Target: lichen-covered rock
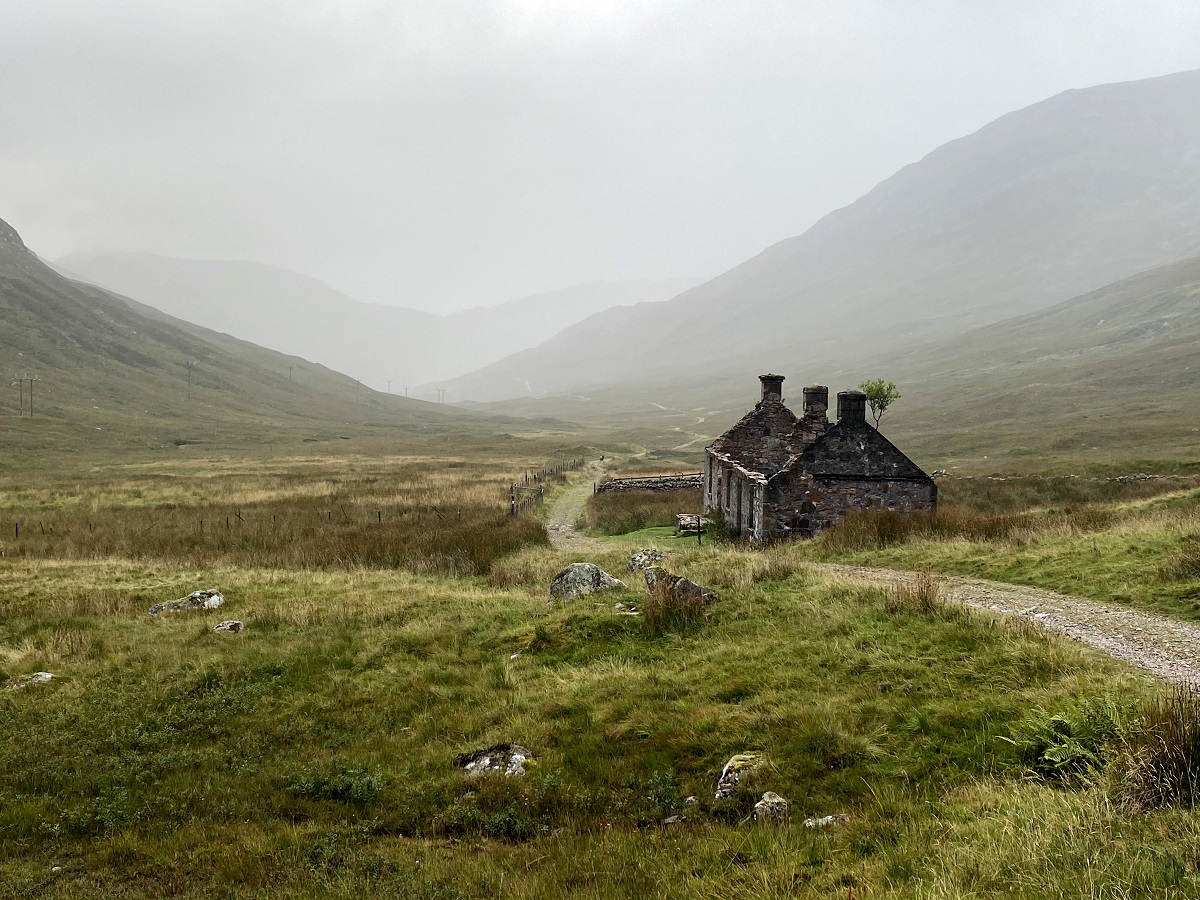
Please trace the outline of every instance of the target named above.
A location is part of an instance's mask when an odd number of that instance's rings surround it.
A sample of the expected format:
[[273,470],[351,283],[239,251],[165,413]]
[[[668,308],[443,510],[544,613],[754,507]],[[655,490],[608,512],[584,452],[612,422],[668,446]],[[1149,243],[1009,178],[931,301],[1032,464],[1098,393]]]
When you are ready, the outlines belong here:
[[238,633],[243,630],[244,626],[243,622],[236,620],[226,620],[215,625],[213,631],[221,633]]
[[695,583],[684,577],[671,573],[659,566],[653,566],[644,570],[647,586],[652,592],[660,589],[669,592],[671,599],[679,602],[684,605],[697,601],[703,605],[707,605],[717,600],[717,595],[709,589]]
[[755,805],[753,812],[753,817],[756,821],[765,822],[781,822],[786,820],[789,806],[788,801],[776,793],[768,791],[763,794],[761,799]]
[[53,679],[53,674],[48,672],[37,672],[28,675],[18,676],[8,680],[5,684],[5,690],[14,690],[38,684],[47,683]]
[[627,573],[633,573],[650,568],[665,559],[667,555],[665,552],[650,548],[639,551],[631,555],[627,569]]
[[461,757],[459,761],[468,776],[474,777],[490,774],[502,775],[507,778],[525,775],[524,763],[532,761],[532,753],[519,745],[504,743]]
[[598,566],[590,563],[573,563],[561,571],[552,579],[549,591],[551,600],[567,601],[594,592],[608,589],[625,587],[624,583],[610,575]]
[[737,754],[730,758],[723,768],[720,778],[717,783],[715,795],[715,800],[723,800],[731,798],[736,791],[738,785],[745,780],[761,766],[763,759],[761,754],[756,752],[747,752]]
[[222,605],[226,600],[217,589],[195,590],[187,597],[178,600],[166,601],[154,605],[149,608],[149,615],[156,616],[161,614],[202,609],[214,609]]

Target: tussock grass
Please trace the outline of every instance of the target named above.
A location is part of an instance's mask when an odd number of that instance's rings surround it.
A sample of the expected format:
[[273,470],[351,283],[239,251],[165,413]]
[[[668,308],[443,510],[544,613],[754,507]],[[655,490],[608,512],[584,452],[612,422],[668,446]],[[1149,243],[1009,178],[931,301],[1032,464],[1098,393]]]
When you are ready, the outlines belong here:
[[535,516],[508,516],[507,487],[514,466],[507,462],[394,458],[372,461],[302,460],[295,467],[218,463],[212,472],[201,470],[169,475],[152,469],[84,482],[6,490],[0,497],[0,514],[11,520],[0,541],[0,557],[54,559],[115,558],[162,561],[193,568],[221,563],[268,567],[396,567],[421,572],[469,575],[485,573],[497,559],[526,545],[547,542],[542,524]]

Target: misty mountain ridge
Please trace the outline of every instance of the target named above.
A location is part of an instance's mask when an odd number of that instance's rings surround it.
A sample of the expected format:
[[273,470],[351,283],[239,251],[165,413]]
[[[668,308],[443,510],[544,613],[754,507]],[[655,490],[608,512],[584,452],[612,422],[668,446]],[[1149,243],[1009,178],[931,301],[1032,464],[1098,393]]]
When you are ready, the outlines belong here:
[[752,369],[801,372],[805,367],[845,365],[849,358],[895,353],[1021,313],[1032,312],[1200,251],[1200,70],[1158,78],[1069,91],[1000,118],[972,134],[950,142],[896,173],[857,201],[824,217],[803,235],[780,242],[733,269],[664,303],[605,311],[568,328],[545,343],[449,383],[448,398],[488,400],[660,382],[690,375],[707,379]]
[[[448,407],[383,395],[355,385],[354,380],[330,369],[213,332],[93,286],[72,281],[44,264],[22,241],[15,229],[0,219],[0,374],[14,381],[2,409],[6,428],[17,428],[26,422],[48,449],[95,444],[162,446],[181,441],[209,443],[229,439],[269,442],[284,434],[330,439],[349,425],[358,433],[371,430],[446,428],[454,425],[478,428],[482,419]],[[30,420],[27,392],[19,419],[17,379],[35,377],[35,421]]]
[[271,348],[321,363],[383,390],[390,379],[394,391],[460,375],[525,348],[538,345],[566,327],[601,310],[616,306],[667,300],[695,283],[686,279],[595,282],[441,316],[412,309],[359,302],[316,279],[272,265],[248,261],[184,260],[139,253],[78,253],[55,263],[63,272],[137,300],[185,320]]

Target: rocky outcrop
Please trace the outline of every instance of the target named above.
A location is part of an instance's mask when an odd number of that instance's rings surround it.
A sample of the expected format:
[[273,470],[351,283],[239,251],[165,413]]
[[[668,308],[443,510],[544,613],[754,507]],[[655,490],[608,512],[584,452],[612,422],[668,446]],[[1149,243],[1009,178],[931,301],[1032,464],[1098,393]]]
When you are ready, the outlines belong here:
[[156,604],[150,607],[148,612],[150,616],[158,616],[165,613],[171,613],[205,609],[214,609],[220,607],[226,600],[217,589],[207,589],[192,592],[188,597]]
[[590,563],[573,563],[558,573],[551,581],[549,590],[550,600],[568,601],[594,592],[608,589],[625,587],[624,583],[610,575],[598,566]]
[[532,752],[516,744],[502,743],[460,758],[459,761],[466,775],[473,777],[491,774],[507,777],[517,777],[525,774],[524,763],[532,761]]

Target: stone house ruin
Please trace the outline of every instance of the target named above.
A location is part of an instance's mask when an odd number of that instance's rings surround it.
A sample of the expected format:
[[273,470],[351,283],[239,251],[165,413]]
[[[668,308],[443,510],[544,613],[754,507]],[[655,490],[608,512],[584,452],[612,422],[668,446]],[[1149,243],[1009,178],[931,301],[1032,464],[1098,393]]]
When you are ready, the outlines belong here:
[[827,419],[829,392],[825,385],[804,388],[802,416],[796,417],[782,401],[782,375],[761,375],[762,400],[735,425],[706,448],[703,479],[705,513],[721,517],[732,532],[757,542],[790,536],[812,537],[829,528],[854,509],[890,509],[905,513],[936,509],[937,488],[933,480],[866,420],[867,396],[856,390],[839,393],[836,425]]

